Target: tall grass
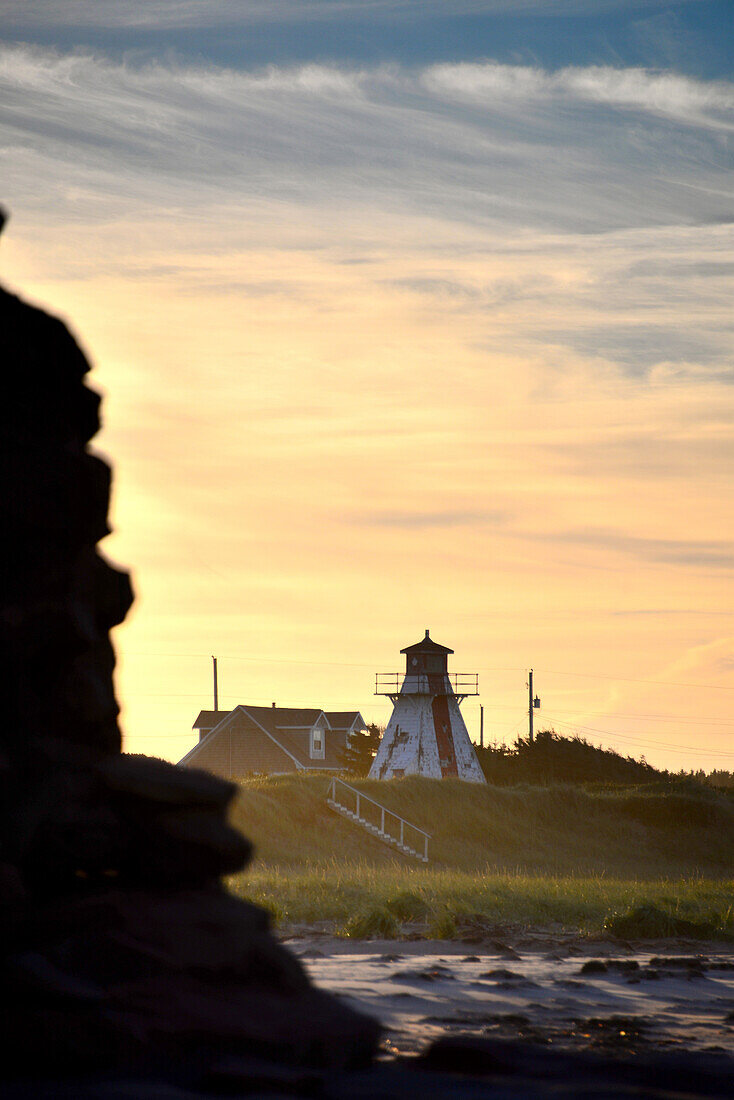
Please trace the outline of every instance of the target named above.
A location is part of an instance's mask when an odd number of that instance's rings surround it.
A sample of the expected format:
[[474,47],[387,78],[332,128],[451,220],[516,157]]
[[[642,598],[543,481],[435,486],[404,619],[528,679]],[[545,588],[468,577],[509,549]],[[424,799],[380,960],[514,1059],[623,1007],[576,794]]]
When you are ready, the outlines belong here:
[[323,924],[338,933],[349,934],[351,928],[365,928],[364,935],[379,934],[379,924],[372,933],[369,920],[376,917],[393,922],[393,931],[415,921],[425,933],[444,937],[473,929],[540,927],[599,932],[614,913],[624,912],[642,905],[654,905],[674,916],[734,931],[731,882],[698,879],[644,880],[617,879],[604,876],[559,876],[501,873],[488,869],[480,874],[419,867],[380,867],[336,861],[325,867],[297,870],[291,866],[259,869],[233,877],[231,884],[232,891],[269,909],[280,926]]
[[[726,793],[703,788],[672,790],[668,786],[593,790],[577,786],[497,787],[412,777],[386,782],[359,780],[353,785],[433,835],[429,848],[432,868],[485,874],[487,869],[553,876],[608,876],[628,880],[706,876],[716,878],[730,877],[734,868],[734,799]],[[405,858],[333,812],[326,805],[327,778],[319,776],[280,776],[244,781],[233,814],[234,823],[256,843],[256,867],[334,869],[336,862],[371,868],[407,867]]]
[[251,868],[231,879],[231,890],[268,908],[281,926],[320,924],[331,931],[356,936],[400,934],[412,926],[425,934],[445,937],[503,925],[554,927],[596,932],[613,916],[641,906],[655,906],[670,916],[707,924],[725,932],[734,928],[734,897],[731,880],[734,845],[734,799],[706,788],[672,789],[668,785],[595,790],[576,786],[496,787],[410,777],[392,782],[356,781],[353,785],[432,834],[429,867],[399,855],[354,824],[334,814],[326,805],[327,778],[316,776],[281,776],[243,781],[232,819],[256,844],[256,858]]

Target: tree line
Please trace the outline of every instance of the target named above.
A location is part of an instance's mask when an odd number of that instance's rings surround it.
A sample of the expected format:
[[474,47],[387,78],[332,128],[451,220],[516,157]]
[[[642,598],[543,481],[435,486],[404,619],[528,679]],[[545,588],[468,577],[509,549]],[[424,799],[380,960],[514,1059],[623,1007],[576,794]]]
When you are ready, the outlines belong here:
[[[510,746],[496,743],[482,748],[474,746],[479,762],[488,783],[500,786],[524,784],[575,783],[603,783],[635,785],[662,781],[689,780],[721,788],[734,788],[734,773],[718,768],[708,773],[702,770],[673,773],[650,766],[643,756],[638,759],[593,745],[581,736],[559,735],[552,729],[538,731],[533,741],[520,737]],[[367,776],[384,733],[384,727],[372,723],[365,732],[354,733],[340,757],[345,773],[355,778]]]

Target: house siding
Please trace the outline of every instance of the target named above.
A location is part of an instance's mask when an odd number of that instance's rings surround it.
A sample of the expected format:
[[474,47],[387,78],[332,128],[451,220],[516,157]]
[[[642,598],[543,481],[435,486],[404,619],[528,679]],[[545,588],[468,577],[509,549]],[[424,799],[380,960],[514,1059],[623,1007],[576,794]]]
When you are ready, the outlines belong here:
[[[328,714],[317,709],[279,708],[240,705],[231,711],[201,711],[193,726],[200,731],[200,741],[179,762],[180,766],[205,769],[224,777],[244,777],[250,774],[277,774],[299,770],[318,771],[340,771],[344,767],[342,754],[347,742],[349,727],[364,722],[358,712],[331,712],[332,726]],[[315,725],[323,731],[324,754],[311,757],[311,734]]]
[[207,742],[200,742],[201,748],[182,766],[200,768],[225,778],[235,778],[254,773],[270,774],[297,771],[296,764],[271,738],[253,723],[241,719],[232,722],[227,728],[211,737]]

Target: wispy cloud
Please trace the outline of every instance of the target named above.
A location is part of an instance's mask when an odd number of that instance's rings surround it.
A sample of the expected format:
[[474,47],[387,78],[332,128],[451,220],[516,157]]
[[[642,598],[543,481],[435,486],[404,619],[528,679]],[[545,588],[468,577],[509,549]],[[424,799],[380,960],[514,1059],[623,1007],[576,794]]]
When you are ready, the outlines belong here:
[[550,342],[570,339],[577,350],[585,357],[599,357],[624,365],[629,369],[645,375],[651,366],[661,363],[685,364],[689,363],[704,364],[720,363],[724,369],[723,377],[729,376],[734,382],[734,368],[731,363],[732,333],[724,331],[711,333],[698,330],[687,317],[678,324],[638,321],[634,324],[616,325],[612,319],[605,324],[588,328],[581,328],[571,334],[567,330],[547,331],[543,337]]
[[495,111],[515,101],[533,105],[588,105],[663,116],[680,123],[731,131],[734,126],[734,85],[724,81],[701,82],[675,73],[656,73],[645,69],[596,66],[581,68],[566,68],[556,72],[547,72],[537,68],[499,64],[494,62],[474,63],[435,65],[423,75],[424,84],[432,91]]
[[701,278],[727,279],[734,276],[734,261],[724,260],[704,261],[684,260],[671,264],[658,259],[649,259],[639,261],[630,267],[627,276],[660,277],[668,278],[672,275],[684,278],[692,277]]
[[211,203],[279,202],[354,211],[383,206],[406,215],[509,228],[524,226],[555,232],[601,232],[631,226],[715,223],[734,217],[730,155],[719,134],[734,127],[734,86],[632,70],[580,69],[551,74],[538,69],[499,65],[442,65],[416,71],[394,66],[360,69],[318,65],[247,72],[159,63],[136,66],[85,54],[61,55],[24,47],[7,47],[0,52],[3,139],[10,183],[8,200],[38,207],[52,199],[78,218],[94,218],[119,206],[123,190],[131,200],[190,208]]
[[453,528],[474,528],[503,525],[508,521],[508,512],[496,511],[446,509],[424,512],[407,510],[378,512],[357,517],[355,522],[360,525],[410,530]]
[[662,539],[633,535],[611,530],[579,530],[536,537],[545,538],[548,542],[565,543],[620,553],[649,562],[707,569],[734,570],[734,543],[723,540]]
[[609,612],[613,617],[676,616],[694,616],[705,618],[722,616],[730,618],[734,617],[734,611],[724,610],[718,611],[699,607],[697,608],[647,608],[616,610]]
[[[342,17],[365,19],[380,17],[387,19],[415,15],[415,0],[124,0],[47,0],[41,5],[30,4],[25,0],[5,0],[2,6],[5,23],[34,26],[182,28],[239,23],[281,23],[285,20],[325,20]],[[451,0],[451,15],[474,14],[494,14],[559,16],[588,14],[603,11],[660,7],[665,0]],[[446,0],[421,0],[421,16],[446,15]]]
[[[719,487],[729,479],[731,458],[734,448],[734,428],[722,422],[715,431],[696,431],[692,419],[685,425],[672,423],[664,428],[659,422],[633,432],[617,431],[608,438],[598,431],[590,441],[579,442],[571,438],[559,443],[540,443],[540,450],[561,461],[565,469],[582,478],[613,478],[639,483],[646,479],[653,479],[662,484],[689,479],[693,471],[710,485]],[[715,408],[709,407],[709,418],[716,423]],[[691,377],[688,383],[695,394],[695,382]]]
[[[7,47],[0,54],[2,152],[11,225],[2,242],[9,276],[24,292],[69,315],[99,364],[98,378],[109,393],[102,444],[115,457],[115,556],[140,568],[139,649],[172,653],[188,631],[212,652],[312,653],[343,661],[345,607],[358,619],[364,660],[380,662],[429,619],[440,638],[488,667],[542,665],[586,673],[595,709],[600,657],[621,676],[655,675],[715,628],[731,566],[732,387],[723,385],[731,347],[731,85],[638,70],[484,65],[312,65],[241,70],[177,61],[115,61],[101,54]],[[313,665],[305,676],[287,667],[274,698],[314,691]],[[358,705],[365,685],[355,678],[330,705]],[[517,723],[517,685],[506,690],[508,729]],[[152,728],[143,706],[130,716],[131,729]],[[176,721],[191,726],[185,701]]]

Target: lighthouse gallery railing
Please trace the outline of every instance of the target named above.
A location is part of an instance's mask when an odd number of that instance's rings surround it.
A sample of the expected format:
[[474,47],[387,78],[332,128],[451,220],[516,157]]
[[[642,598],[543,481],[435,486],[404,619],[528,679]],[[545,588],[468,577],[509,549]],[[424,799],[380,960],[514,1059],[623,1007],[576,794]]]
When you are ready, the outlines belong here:
[[421,694],[427,692],[431,680],[440,678],[446,687],[450,686],[454,693],[461,696],[479,695],[478,674],[474,673],[425,673],[411,674],[387,673],[376,673],[375,690],[375,695]]

